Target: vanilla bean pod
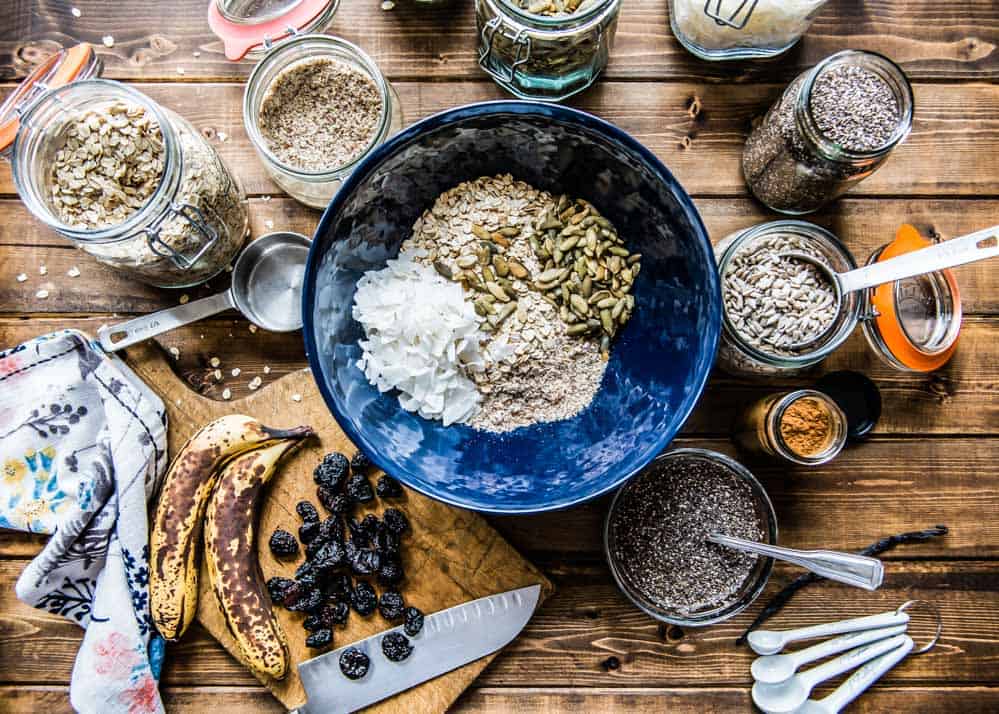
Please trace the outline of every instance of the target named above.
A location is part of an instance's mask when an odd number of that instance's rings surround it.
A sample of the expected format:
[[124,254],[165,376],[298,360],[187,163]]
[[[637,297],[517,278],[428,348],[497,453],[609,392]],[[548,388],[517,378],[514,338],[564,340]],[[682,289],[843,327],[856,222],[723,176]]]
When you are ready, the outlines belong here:
[[[812,583],[827,579],[812,573],[807,573],[798,577],[771,598],[755,619],[736,641],[737,645],[744,644],[749,633],[756,629],[767,620],[776,615],[799,590]],[[888,536],[879,540],[858,553],[867,556],[876,556],[901,544],[922,542],[949,533],[946,525],[938,525],[932,528],[920,531],[909,532]]]

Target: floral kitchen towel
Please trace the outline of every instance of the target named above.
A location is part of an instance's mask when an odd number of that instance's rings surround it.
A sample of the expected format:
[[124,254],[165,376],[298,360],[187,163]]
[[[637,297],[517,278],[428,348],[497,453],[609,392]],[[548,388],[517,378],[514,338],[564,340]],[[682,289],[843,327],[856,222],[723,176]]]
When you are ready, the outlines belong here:
[[62,331],[34,339],[0,354],[0,527],[52,535],[42,551],[24,570],[15,586],[18,597],[31,605],[70,618],[86,630],[73,670],[70,692],[71,705],[79,712],[144,714],[164,711],[157,685],[164,644],[152,625],[148,600],[148,533],[147,500],[154,494],[166,466],[166,417],[163,403],[118,359],[105,353],[82,332]]

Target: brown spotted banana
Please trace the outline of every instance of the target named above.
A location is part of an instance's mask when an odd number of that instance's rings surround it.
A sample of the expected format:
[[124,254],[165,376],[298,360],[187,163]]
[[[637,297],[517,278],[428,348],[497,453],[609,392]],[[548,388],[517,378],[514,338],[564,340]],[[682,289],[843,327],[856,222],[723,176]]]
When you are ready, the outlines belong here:
[[151,564],[150,571],[150,607],[153,620],[159,633],[167,640],[177,640],[194,619],[197,607],[199,560],[204,512],[221,468],[227,460],[251,449],[269,445],[279,440],[311,433],[304,429],[276,430],[265,426],[255,419],[242,415],[229,415],[209,423],[192,436],[176,456],[169,469],[155,510],[150,539]]
[[288,646],[283,632],[274,615],[258,560],[255,539],[256,512],[264,486],[276,471],[279,461],[302,440],[297,439],[282,441],[237,457],[225,466],[208,506],[205,525],[205,553],[209,582],[226,625],[241,650],[245,662],[255,674],[280,679],[287,675],[289,664]]

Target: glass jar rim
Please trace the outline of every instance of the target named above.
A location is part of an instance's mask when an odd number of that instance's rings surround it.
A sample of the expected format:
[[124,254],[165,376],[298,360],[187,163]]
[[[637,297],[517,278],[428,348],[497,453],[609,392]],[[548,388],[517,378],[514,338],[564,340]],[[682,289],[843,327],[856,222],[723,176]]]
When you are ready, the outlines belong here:
[[[884,55],[873,51],[845,49],[830,55],[808,71],[798,93],[794,114],[801,131],[827,159],[835,161],[863,161],[876,159],[885,156],[907,137],[911,131],[915,104],[913,90],[907,76],[900,66]],[[901,116],[890,138],[881,146],[868,150],[853,150],[842,146],[826,136],[819,127],[811,108],[811,96],[815,81],[822,73],[853,57],[865,57],[897,83],[899,92],[887,82],[897,96]]]
[[752,586],[741,598],[712,612],[708,617],[687,617],[663,613],[664,608],[645,601],[645,596],[630,584],[622,574],[610,547],[612,518],[622,494],[646,471],[675,458],[692,457],[715,462],[729,471],[737,478],[748,485],[756,501],[761,507],[765,521],[763,525],[769,543],[775,545],[778,541],[778,524],[772,501],[762,484],[747,467],[727,455],[712,450],[690,447],[671,449],[660,455],[614,493],[604,521],[603,536],[604,555],[613,578],[618,587],[633,604],[654,619],[681,626],[708,626],[730,619],[752,605],[763,591],[772,573],[773,561],[767,558]]
[[[839,406],[829,395],[814,389],[801,389],[790,392],[779,399],[769,408],[768,419],[772,416],[774,423],[774,438],[778,450],[784,458],[802,465],[819,465],[829,461],[839,454],[846,443],[848,429],[846,415]],[[803,455],[791,448],[784,437],[779,427],[784,413],[793,403],[805,398],[811,398],[821,402],[829,411],[835,424],[831,425],[835,430],[834,437],[826,448],[817,454]]]
[[621,0],[599,0],[594,5],[583,13],[559,16],[547,16],[530,13],[514,4],[514,0],[493,0],[499,5],[508,10],[511,16],[541,30],[558,30],[585,22],[599,15],[605,10],[619,4]]
[[[252,71],[246,83],[243,101],[243,121],[249,137],[256,148],[273,164],[297,179],[309,182],[321,182],[350,173],[368,154],[378,146],[391,117],[391,94],[387,80],[373,59],[358,46],[340,37],[316,33],[293,36],[273,46]],[[326,45],[332,49],[344,50],[358,60],[378,88],[382,103],[378,125],[369,142],[359,154],[349,162],[339,166],[310,171],[283,162],[271,151],[259,130],[257,117],[251,105],[251,95],[256,91],[266,92],[269,87],[257,87],[265,71],[278,61],[282,55],[306,42],[315,42]],[[303,57],[295,60],[291,64],[313,57]]]
[[848,318],[849,328],[832,333],[828,340],[815,350],[795,355],[776,355],[762,351],[746,342],[732,324],[724,305],[725,273],[729,263],[745,242],[772,233],[795,233],[811,239],[817,238],[826,240],[846,261],[850,270],[857,267],[854,257],[839,238],[825,228],[805,221],[790,219],[782,219],[758,224],[738,233],[733,241],[725,250],[718,262],[719,279],[723,295],[722,316],[722,330],[744,351],[756,361],[791,368],[808,366],[820,360],[838,348],[851,334],[859,318],[862,301],[844,296],[841,309],[845,311],[852,302],[852,314]]
[[268,12],[253,16],[241,15],[233,12],[226,0],[212,0],[220,13],[226,20],[238,24],[250,25],[266,23],[281,17],[297,7],[304,1],[302,0],[288,0],[284,6],[272,10]]
[[[61,102],[64,96],[72,92],[88,91],[87,87],[100,87],[121,93],[151,113],[159,125],[164,146],[164,168],[159,182],[153,193],[140,208],[119,224],[97,229],[74,227],[59,221],[43,201],[35,201],[42,209],[33,213],[50,227],[75,241],[87,243],[112,243],[132,238],[138,232],[141,225],[147,222],[155,207],[160,206],[167,195],[173,196],[179,183],[171,178],[178,177],[182,171],[183,161],[173,129],[162,107],[156,102],[137,90],[117,81],[100,78],[91,78],[76,81],[49,91],[32,104],[21,118],[21,124],[13,146],[12,175],[18,194],[24,197],[29,183],[23,174],[20,164],[21,146],[34,114],[44,108],[49,101]],[[33,192],[27,191],[28,195],[34,197]]]

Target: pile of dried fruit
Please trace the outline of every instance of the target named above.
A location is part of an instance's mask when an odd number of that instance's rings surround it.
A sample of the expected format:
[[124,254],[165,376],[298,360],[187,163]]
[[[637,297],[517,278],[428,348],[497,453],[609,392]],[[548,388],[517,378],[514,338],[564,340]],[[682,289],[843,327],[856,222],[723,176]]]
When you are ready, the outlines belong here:
[[[400,541],[410,527],[407,517],[396,508],[387,508],[380,517],[370,513],[359,519],[353,515],[358,505],[370,503],[377,495],[385,500],[402,497],[402,489],[393,478],[382,475],[373,489],[367,475],[372,465],[360,451],[349,462],[345,455],[335,452],[327,455],[314,471],[318,499],[329,515],[324,520],[310,501],[298,502],[296,511],[301,520],[297,541],[290,532],[279,529],[271,535],[270,548],[277,558],[290,558],[298,556],[300,540],[304,548],[306,558],[297,568],[294,578],[274,577],[267,581],[267,588],[273,602],[291,611],[303,613],[302,627],[310,633],[305,643],[312,648],[324,648],[332,645],[334,628],[345,626],[351,608],[361,617],[368,617],[377,609],[382,618],[394,624],[404,623],[406,635],[414,636],[422,629],[423,615],[416,607],[407,607],[397,587],[405,578]],[[382,638],[382,649],[391,661],[400,661],[409,656],[413,647],[402,633],[389,633]],[[369,663],[367,656],[355,649],[348,649],[341,655],[341,668],[347,677],[360,678],[366,673]],[[374,579],[381,587],[380,596],[368,579]]]

